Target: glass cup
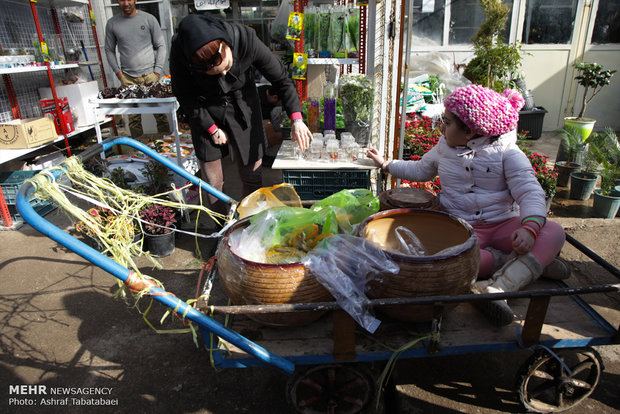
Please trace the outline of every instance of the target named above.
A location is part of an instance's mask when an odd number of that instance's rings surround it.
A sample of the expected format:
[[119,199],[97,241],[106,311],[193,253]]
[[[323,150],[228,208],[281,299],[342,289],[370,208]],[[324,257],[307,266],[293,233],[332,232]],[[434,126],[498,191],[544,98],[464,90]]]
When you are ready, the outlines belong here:
[[303,160],[307,159],[308,155],[308,149],[302,151],[298,143],[294,141],[293,145],[294,151],[294,158],[299,160]]
[[348,155],[347,157],[348,161],[352,162],[356,162],[359,158],[360,148],[359,144],[358,144],[354,142],[348,148]]
[[322,155],[323,149],[323,142],[321,139],[315,138],[314,139],[311,143],[310,148],[311,156],[311,160],[316,161],[320,160]]
[[338,161],[340,147],[339,145],[339,141],[338,141],[334,139],[333,140],[329,140],[326,145],[326,152],[330,162],[334,163]]

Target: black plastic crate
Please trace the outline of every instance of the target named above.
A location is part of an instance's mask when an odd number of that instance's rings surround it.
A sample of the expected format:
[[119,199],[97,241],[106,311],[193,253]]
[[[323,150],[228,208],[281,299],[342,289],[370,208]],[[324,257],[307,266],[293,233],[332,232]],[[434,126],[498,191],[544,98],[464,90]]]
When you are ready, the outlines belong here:
[[282,182],[291,183],[302,200],[319,200],[345,189],[354,189],[359,188],[370,189],[370,170],[341,169],[337,170],[282,170]]
[[[15,203],[20,188],[24,181],[36,175],[41,170],[28,170],[24,171],[4,172],[0,173],[0,185],[10,214],[13,221],[19,221],[20,217],[17,211]],[[29,202],[37,213],[42,216],[50,212],[56,208],[49,200],[43,201],[36,198],[33,193],[30,193],[29,198]]]
[[544,118],[545,114],[549,111],[542,107],[536,107],[535,109],[529,110],[523,110],[519,112],[519,119],[517,128],[517,132],[527,131],[527,139],[538,139],[541,137]]

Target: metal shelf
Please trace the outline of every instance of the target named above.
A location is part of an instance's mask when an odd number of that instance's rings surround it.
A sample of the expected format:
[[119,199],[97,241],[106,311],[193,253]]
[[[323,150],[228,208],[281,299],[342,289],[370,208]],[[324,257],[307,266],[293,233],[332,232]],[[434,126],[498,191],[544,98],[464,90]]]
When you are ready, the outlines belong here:
[[352,64],[359,64],[359,58],[308,58],[307,62],[309,66],[310,65],[322,65],[341,64],[345,65]]
[[[37,147],[21,149],[7,149],[0,151],[0,164],[16,159],[20,158],[23,156],[43,148],[52,144],[60,142],[64,140],[64,135],[59,135],[57,139]],[[68,134],[68,138],[72,137],[88,130],[95,128],[95,124],[83,127],[76,127],[75,130]],[[107,119],[98,123],[98,125],[111,121],[111,119]]]
[[[47,8],[58,8],[76,6],[81,6],[88,5],[88,0],[37,0],[36,5]],[[28,0],[8,0],[9,2],[23,4],[28,4],[31,2]]]
[[[10,68],[4,68],[0,69],[0,74],[11,74],[26,73],[33,72],[44,71],[48,68],[45,66],[36,66],[26,66]],[[51,70],[58,70],[65,69],[74,68],[78,67],[78,63],[70,63],[68,64],[50,65]]]

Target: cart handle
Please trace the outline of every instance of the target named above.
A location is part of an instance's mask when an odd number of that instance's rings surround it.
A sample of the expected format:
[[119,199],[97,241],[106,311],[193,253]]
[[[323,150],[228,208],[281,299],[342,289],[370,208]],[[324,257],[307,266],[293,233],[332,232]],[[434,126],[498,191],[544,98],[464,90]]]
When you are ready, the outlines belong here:
[[[35,188],[32,183],[27,180],[21,187],[17,195],[16,202],[17,209],[24,220],[41,233],[64,246],[119,279],[125,283],[130,276],[130,270],[122,266],[106,256],[62,230],[40,216],[31,206],[27,194]],[[223,339],[232,343],[267,364],[273,366],[290,375],[294,372],[295,366],[292,362],[270,352],[198,311],[173,295],[158,287],[154,287],[147,293],[157,301],[170,308],[175,310],[180,314]],[[112,145],[126,142],[122,139],[115,139],[107,144]],[[54,170],[55,174],[61,175],[63,170]]]
[[128,137],[110,137],[99,143],[93,145],[83,152],[78,155],[79,159],[85,160],[89,159],[98,154],[118,144],[129,146],[142,152],[149,157],[154,159],[181,176],[222,201],[229,204],[233,204],[237,202],[227,195],[191,174],[183,168],[144,144]]

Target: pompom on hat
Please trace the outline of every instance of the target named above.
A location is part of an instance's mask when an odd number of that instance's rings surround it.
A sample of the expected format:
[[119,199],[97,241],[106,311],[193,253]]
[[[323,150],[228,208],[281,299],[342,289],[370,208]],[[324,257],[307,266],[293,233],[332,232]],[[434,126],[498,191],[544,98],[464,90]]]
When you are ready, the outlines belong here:
[[486,136],[495,136],[504,134],[516,128],[519,120],[519,110],[524,106],[524,99],[518,91],[509,88],[500,94],[491,89],[475,84],[459,88],[444,99],[444,106],[457,117],[474,132]]

